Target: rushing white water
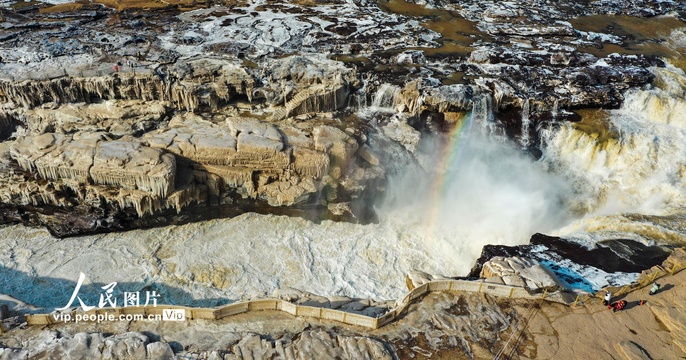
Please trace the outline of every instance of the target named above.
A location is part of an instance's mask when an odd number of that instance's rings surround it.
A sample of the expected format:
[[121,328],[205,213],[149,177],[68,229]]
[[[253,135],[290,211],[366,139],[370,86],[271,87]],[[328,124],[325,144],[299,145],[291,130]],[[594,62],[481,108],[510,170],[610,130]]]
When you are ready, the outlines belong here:
[[682,28],[678,29],[674,29],[671,33],[665,44],[673,50],[683,54],[686,50],[686,28]]
[[384,109],[392,112],[395,105],[400,94],[400,88],[397,86],[389,84],[382,84],[373,99],[371,107],[373,109]]
[[7,250],[0,253],[0,288],[10,295],[40,306],[64,306],[54,301],[67,302],[80,272],[86,273],[88,281],[105,285],[115,280],[122,291],[139,291],[149,284],[163,293],[168,301],[201,305],[214,305],[212,299],[236,299],[246,297],[271,295],[276,288],[290,287],[327,295],[341,295],[385,299],[398,297],[406,293],[404,275],[408,269],[419,268],[436,273],[465,271],[450,265],[451,258],[432,253],[426,248],[424,235],[404,219],[387,217],[380,224],[367,226],[326,221],[318,225],[302,219],[281,216],[246,214],[235,218],[215,220],[179,226],[61,239],[52,238],[45,230],[13,225],[0,230],[0,247]]
[[565,196],[572,191],[564,179],[555,174],[547,173],[542,165],[517,149],[516,145],[506,141],[490,132],[491,121],[485,111],[487,102],[485,98],[475,102],[471,118],[458,135],[441,151],[442,155],[423,165],[433,171],[432,175],[419,178],[413,173],[408,174],[409,178],[391,179],[391,192],[405,194],[405,200],[400,203],[412,204],[413,216],[421,219],[429,234],[430,248],[449,254],[457,261],[471,263],[480,253],[484,244],[518,245],[527,243],[533,233],[551,231],[569,221],[569,212],[562,206]]
[[364,106],[358,107],[357,112],[358,117],[369,119],[377,118],[382,119],[397,113],[396,107],[402,102],[401,97],[401,88],[395,85],[385,83],[380,85],[377,90],[371,98],[371,104],[367,107],[367,94],[361,92],[355,97],[357,98],[356,103],[359,105],[364,104]]
[[530,102],[528,98],[524,104],[522,110],[522,114],[521,123],[522,121],[521,130],[521,134],[520,143],[523,148],[527,148],[530,143],[530,133],[529,135],[530,127]]
[[556,119],[559,113],[559,99],[555,99],[552,107],[551,112],[553,119]]
[[[686,126],[683,97],[686,77],[679,69],[656,69],[661,88],[628,92],[625,107],[611,113],[609,121],[618,136],[605,139],[568,126],[546,133],[543,160],[534,161],[494,132],[489,98],[476,99],[470,122],[447,149],[427,140],[423,147],[430,149],[422,162],[429,176],[416,168],[390,180],[388,201],[380,208],[380,224],[360,225],[325,221],[320,225],[296,218],[247,214],[238,217],[164,228],[61,239],[52,238],[45,230],[15,226],[0,228],[0,292],[46,308],[64,306],[81,271],[87,275],[87,282],[100,286],[116,281],[122,292],[154,289],[163,294],[166,302],[211,306],[222,301],[271,294],[275,289],[290,287],[321,294],[390,299],[405,295],[404,274],[412,269],[447,275],[465,275],[485,244],[525,244],[534,232],[555,233],[589,245],[605,239],[627,238],[647,242],[684,243],[684,205],[686,198]],[[396,90],[383,86],[373,105],[387,109]],[[83,291],[95,296],[99,289],[91,286]],[[602,279],[594,279],[594,286],[602,286]]]
[[[677,68],[654,69],[659,87],[647,90],[631,90],[626,96],[625,102],[621,109],[609,112],[609,125],[618,136],[601,139],[595,134],[586,133],[569,125],[548,134],[547,145],[544,150],[545,162],[558,173],[564,174],[575,187],[576,195],[570,199],[570,207],[585,215],[557,233],[589,244],[607,238],[631,238],[647,242],[668,240],[673,243],[685,243],[686,231],[683,227],[669,231],[666,235],[658,226],[645,224],[667,217],[674,217],[684,213],[686,198],[686,103],[683,98],[686,91],[686,75]],[[635,213],[653,216],[639,225],[622,217],[622,213]]]

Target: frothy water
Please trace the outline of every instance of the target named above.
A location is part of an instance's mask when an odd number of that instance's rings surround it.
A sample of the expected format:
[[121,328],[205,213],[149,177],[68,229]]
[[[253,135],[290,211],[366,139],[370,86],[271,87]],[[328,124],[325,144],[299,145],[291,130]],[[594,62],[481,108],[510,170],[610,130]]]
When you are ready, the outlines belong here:
[[[218,301],[271,295],[275,289],[290,287],[325,295],[343,295],[367,298],[392,299],[405,294],[404,274],[408,269],[419,268],[429,271],[452,273],[461,270],[446,265],[447,258],[436,257],[426,249],[424,235],[405,222],[389,214],[380,224],[367,226],[326,221],[318,225],[302,219],[270,215],[247,214],[231,219],[221,219],[179,226],[61,239],[52,238],[45,230],[27,228],[19,225],[6,227],[0,231],[0,246],[8,250],[0,254],[0,288],[25,301],[40,306],[63,306],[69,298],[80,272],[86,273],[88,281],[103,285],[117,280],[120,290],[132,292],[151,286],[164,295],[167,301],[179,304],[214,305]],[[37,281],[19,281],[18,272]],[[91,285],[91,291],[97,293],[98,288]]]
[[530,127],[530,101],[527,99],[524,104],[522,110],[522,117],[521,121],[522,123],[520,143],[523,148],[527,148],[530,143],[530,133],[529,135]]
[[633,221],[616,221],[623,213],[643,214],[655,221],[662,218],[683,214],[686,200],[686,103],[683,98],[686,87],[686,75],[677,68],[653,69],[658,78],[659,87],[646,90],[632,90],[627,93],[625,103],[621,109],[611,111],[609,115],[609,125],[617,136],[599,140],[597,135],[578,130],[570,125],[548,134],[547,145],[544,150],[544,161],[553,169],[567,178],[575,187],[575,195],[570,201],[570,207],[584,216],[557,232],[557,234],[589,243],[608,237],[637,239],[645,242],[669,240],[673,243],[685,243],[686,230],[682,227],[677,232],[666,235],[645,223],[640,226]]
[[[601,240],[622,238],[648,242],[685,243],[684,211],[686,176],[686,124],[683,95],[686,90],[686,77],[680,69],[655,69],[660,88],[629,91],[623,108],[610,113],[609,124],[618,136],[605,138],[568,126],[544,131],[543,159],[536,161],[521,151],[520,144],[505,140],[494,126],[491,98],[475,98],[473,112],[459,123],[448,138],[425,138],[416,161],[401,145],[384,147],[390,160],[410,165],[390,178],[387,201],[379,206],[380,224],[363,225],[331,222],[316,224],[298,218],[252,214],[179,226],[55,240],[44,230],[14,225],[0,229],[0,280],[0,291],[45,308],[64,306],[81,271],[93,285],[83,290],[95,297],[98,287],[116,280],[123,292],[156,289],[171,303],[210,306],[231,300],[272,294],[275,289],[291,287],[320,294],[393,300],[406,294],[404,274],[411,269],[446,275],[465,275],[485,244],[526,244],[533,232],[556,234],[592,246]],[[397,88],[382,85],[372,107],[391,113]]]
[[416,172],[408,172],[405,177],[392,178],[389,187],[395,197],[404,197],[403,204],[408,204],[406,217],[415,219],[418,227],[424,229],[428,241],[424,246],[434,253],[448,255],[456,268],[466,269],[465,265],[471,266],[485,244],[519,245],[527,243],[533,233],[551,231],[567,222],[570,216],[563,202],[566,195],[572,191],[562,177],[545,171],[545,167],[521,151],[517,145],[493,134],[489,115],[484,113],[488,100],[476,100],[472,113],[458,125],[449,139],[424,139],[425,143],[437,143],[430,148],[438,148],[438,156],[423,164],[428,175],[418,178]]
[[384,109],[388,111],[393,111],[393,107],[395,106],[397,99],[400,95],[400,88],[394,85],[386,84],[382,84],[373,99],[372,105],[372,109]]

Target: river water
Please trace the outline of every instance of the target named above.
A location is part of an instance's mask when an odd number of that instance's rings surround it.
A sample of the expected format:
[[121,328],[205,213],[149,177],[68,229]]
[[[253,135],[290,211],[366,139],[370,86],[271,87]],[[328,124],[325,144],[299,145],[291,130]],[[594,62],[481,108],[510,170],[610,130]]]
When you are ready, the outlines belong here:
[[[452,138],[429,151],[424,169],[434,169],[424,176],[410,168],[390,180],[388,202],[378,205],[379,224],[362,225],[325,221],[318,225],[299,218],[248,213],[237,217],[161,228],[60,239],[50,236],[47,231],[17,225],[0,228],[0,291],[43,308],[58,307],[67,302],[80,272],[85,273],[84,297],[95,297],[103,285],[117,281],[120,291],[158,291],[167,303],[210,306],[244,298],[270,295],[277,289],[295,288],[319,294],[395,300],[406,293],[404,274],[411,269],[451,276],[466,275],[485,244],[519,245],[527,243],[532,234],[539,232],[561,236],[589,247],[607,239],[631,239],[647,244],[686,244],[686,75],[678,66],[653,70],[657,78],[655,88],[629,91],[622,109],[580,112],[584,121],[543,130],[542,158],[536,160],[519,150],[520,146],[489,133],[487,121],[492,115],[487,107],[477,105]],[[662,48],[684,54],[684,28],[673,27]],[[614,282],[630,281],[635,275],[602,274],[590,280],[595,288]],[[447,20],[439,16],[430,25],[440,30]],[[465,22],[450,28],[451,33],[472,26]],[[456,32],[446,44],[460,41]]]
[[[368,225],[330,222],[315,224],[299,218],[253,214],[180,226],[60,239],[53,238],[44,230],[14,225],[0,230],[2,291],[38,306],[51,306],[67,301],[80,272],[99,286],[117,281],[123,292],[154,288],[170,302],[209,305],[247,297],[271,295],[275,289],[290,287],[321,294],[393,299],[405,294],[404,273],[413,269],[446,275],[466,275],[485,244],[524,245],[535,231],[557,235],[591,246],[604,239],[632,239],[645,243],[685,244],[686,125],[685,108],[686,77],[680,69],[655,69],[657,75],[664,78],[662,88],[630,91],[623,108],[603,113],[593,126],[566,125],[546,132],[542,158],[537,161],[515,149],[517,145],[487,138],[474,113],[452,143],[451,154],[439,162],[443,168],[433,178],[399,177],[389,184],[394,205],[379,206],[380,223]],[[596,286],[604,286],[602,277],[594,280]],[[96,285],[83,289],[98,293]]]

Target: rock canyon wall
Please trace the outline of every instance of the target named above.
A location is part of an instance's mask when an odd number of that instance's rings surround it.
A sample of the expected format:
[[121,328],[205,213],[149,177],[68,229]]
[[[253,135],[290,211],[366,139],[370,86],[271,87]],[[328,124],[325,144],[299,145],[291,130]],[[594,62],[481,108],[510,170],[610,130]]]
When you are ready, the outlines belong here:
[[[423,133],[442,136],[461,126],[467,112],[480,116],[535,155],[539,151],[541,126],[575,117],[565,109],[621,105],[624,90],[651,82],[650,66],[665,66],[654,54],[606,53],[591,48],[631,46],[636,39],[604,33],[583,21],[567,22],[568,17],[605,16],[607,10],[593,5],[538,4],[543,14],[518,4],[432,2],[427,8],[407,2],[325,1],[316,4],[246,2],[206,8],[182,9],[178,4],[144,16],[140,10],[118,11],[95,5],[68,7],[41,5],[6,14],[0,49],[0,132],[2,156],[0,222],[20,222],[44,225],[60,236],[181,222],[251,211],[297,214],[318,220],[325,218],[368,222],[376,220],[372,205],[382,196],[389,176],[399,168],[388,157],[384,141],[400,144],[409,155],[418,150]],[[634,14],[629,7],[612,8],[614,12],[651,17],[673,11],[674,20],[664,20],[666,28],[676,28],[685,5],[672,2],[659,9],[645,4],[646,13]],[[115,29],[107,25],[110,20],[120,25]],[[650,41],[647,34],[637,39]]]

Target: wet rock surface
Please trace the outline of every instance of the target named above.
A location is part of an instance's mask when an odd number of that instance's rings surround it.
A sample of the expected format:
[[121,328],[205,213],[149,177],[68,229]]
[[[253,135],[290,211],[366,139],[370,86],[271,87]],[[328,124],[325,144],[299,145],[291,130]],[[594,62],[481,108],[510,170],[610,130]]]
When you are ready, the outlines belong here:
[[590,291],[595,290],[583,277],[591,277],[599,271],[607,273],[635,273],[659,264],[669,257],[672,250],[670,246],[662,246],[656,245],[648,246],[636,241],[620,239],[602,241],[593,248],[588,248],[573,242],[557,237],[535,234],[531,239],[530,244],[517,246],[488,245],[484,246],[481,255],[468,275],[472,277],[483,277],[484,273],[490,274],[493,260],[500,262],[504,259],[522,259],[542,264],[545,272],[550,274],[562,282],[557,284],[571,289]]
[[[618,107],[624,90],[651,82],[649,67],[664,65],[657,56],[610,50],[636,44],[636,39],[608,26],[605,32],[592,31],[582,22],[568,21],[573,18],[610,15],[646,17],[669,14],[677,25],[685,4],[677,2],[568,3],[520,2],[515,3],[426,1],[419,2],[359,0],[285,3],[231,2],[216,6],[168,4],[158,11],[139,10],[130,4],[120,4],[121,11],[98,5],[25,7],[16,12],[4,11],[0,43],[0,134],[10,150],[3,160],[1,221],[46,225],[59,236],[188,221],[250,210],[300,215],[320,212],[313,220],[325,218],[370,222],[376,218],[369,205],[379,198],[390,169],[375,134],[401,145],[410,154],[417,150],[423,133],[448,133],[466,112],[503,114],[496,120],[506,136],[519,139],[523,147],[536,154],[537,132],[548,124],[572,118],[567,110],[582,107]],[[401,114],[391,121],[373,111],[359,114],[364,109],[392,109]]]

